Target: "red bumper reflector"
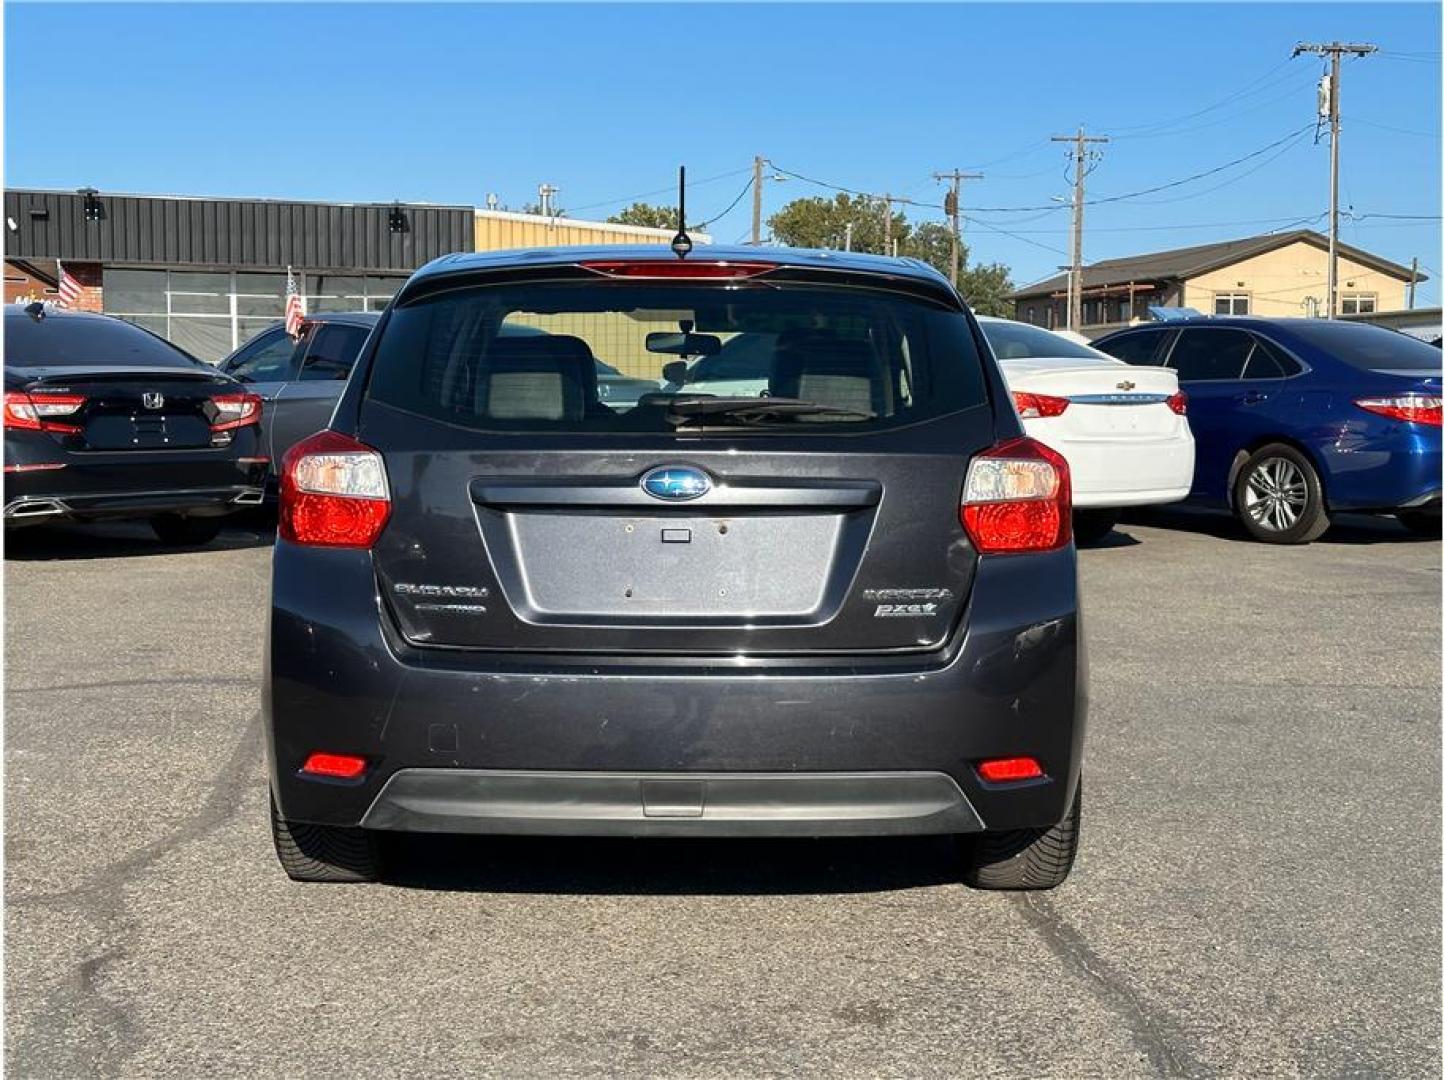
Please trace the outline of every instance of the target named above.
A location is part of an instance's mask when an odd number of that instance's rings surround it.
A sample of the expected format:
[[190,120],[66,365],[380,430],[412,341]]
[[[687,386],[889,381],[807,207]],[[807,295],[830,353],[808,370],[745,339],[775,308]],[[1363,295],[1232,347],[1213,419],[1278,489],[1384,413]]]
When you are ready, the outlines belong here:
[[363,774],[367,766],[366,759],[360,756],[319,752],[314,752],[306,759],[301,771],[306,774],[344,779],[353,779]]
[[1013,758],[991,759],[980,762],[976,766],[979,776],[985,781],[994,783],[1027,780],[1041,777],[1045,774],[1036,759],[1029,757],[1011,757]]

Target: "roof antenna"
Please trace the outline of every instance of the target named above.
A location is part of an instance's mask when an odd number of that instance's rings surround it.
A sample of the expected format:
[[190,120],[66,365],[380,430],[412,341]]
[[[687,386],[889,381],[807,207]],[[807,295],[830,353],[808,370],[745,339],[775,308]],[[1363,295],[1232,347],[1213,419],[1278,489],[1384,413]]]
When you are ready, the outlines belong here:
[[671,242],[671,249],[679,259],[684,259],[693,247],[693,242],[686,232],[685,209],[685,166],[679,166],[678,219],[678,231]]

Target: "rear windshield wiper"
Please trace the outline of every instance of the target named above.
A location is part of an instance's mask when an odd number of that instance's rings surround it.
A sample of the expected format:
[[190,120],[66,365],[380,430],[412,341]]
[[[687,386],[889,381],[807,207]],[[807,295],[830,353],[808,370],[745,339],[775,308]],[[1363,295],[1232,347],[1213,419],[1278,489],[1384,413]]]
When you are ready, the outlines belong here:
[[760,423],[772,419],[795,417],[824,417],[854,420],[867,420],[875,418],[875,412],[848,408],[794,398],[772,397],[699,397],[679,397],[672,400],[668,409],[668,421],[679,427],[699,420],[704,421],[710,417],[726,417],[744,423]]

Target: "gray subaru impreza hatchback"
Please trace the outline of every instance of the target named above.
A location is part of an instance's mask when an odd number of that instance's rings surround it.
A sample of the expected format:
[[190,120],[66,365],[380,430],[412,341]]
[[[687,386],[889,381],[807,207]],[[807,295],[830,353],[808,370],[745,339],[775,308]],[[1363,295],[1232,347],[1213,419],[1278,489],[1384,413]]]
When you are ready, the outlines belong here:
[[[283,461],[265,691],[274,841],[284,871],[300,881],[370,881],[383,873],[381,835],[415,832],[682,837],[957,835],[962,880],[986,888],[1051,888],[1067,877],[1077,847],[1086,686],[1066,462],[1024,435],[983,334],[948,281],[920,262],[831,252],[700,247],[683,259],[666,248],[605,247],[447,256],[422,267],[396,296],[357,362],[329,428],[295,445]],[[657,387],[622,404],[598,392],[598,363]],[[686,391],[688,369],[707,359],[709,394]]]

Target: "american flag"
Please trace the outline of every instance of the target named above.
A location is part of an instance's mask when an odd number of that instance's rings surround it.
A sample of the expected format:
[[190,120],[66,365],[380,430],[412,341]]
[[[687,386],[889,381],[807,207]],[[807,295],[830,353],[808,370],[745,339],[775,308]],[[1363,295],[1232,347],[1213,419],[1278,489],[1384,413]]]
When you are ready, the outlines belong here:
[[294,338],[299,338],[305,313],[303,301],[290,268],[288,266],[285,300],[285,330],[288,335]]
[[63,309],[70,309],[82,294],[81,284],[70,273],[61,266],[59,272],[57,306]]

